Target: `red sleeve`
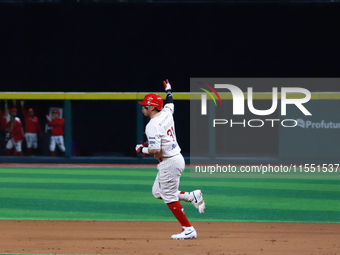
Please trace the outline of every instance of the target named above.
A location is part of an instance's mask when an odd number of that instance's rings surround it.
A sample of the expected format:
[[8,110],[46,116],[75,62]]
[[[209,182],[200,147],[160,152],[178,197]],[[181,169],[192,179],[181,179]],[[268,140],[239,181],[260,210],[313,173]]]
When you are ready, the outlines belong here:
[[59,118],[58,120],[58,124],[61,126],[63,126],[65,121],[64,118]]
[[3,131],[5,130],[6,126],[6,121],[4,115],[4,114],[0,109],[0,130]]
[[22,112],[22,113],[24,117],[25,118],[29,117],[24,107],[21,108]]
[[0,128],[3,132],[6,128],[6,123],[7,125],[6,120],[6,119],[3,113],[1,111],[2,115],[0,117]]

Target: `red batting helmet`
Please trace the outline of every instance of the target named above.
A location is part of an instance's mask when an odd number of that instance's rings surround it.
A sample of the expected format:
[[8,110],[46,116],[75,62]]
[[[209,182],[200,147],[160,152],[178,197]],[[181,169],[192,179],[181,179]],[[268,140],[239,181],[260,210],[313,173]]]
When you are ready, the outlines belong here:
[[8,112],[12,113],[13,112],[17,112],[17,109],[15,108],[13,108]]
[[53,110],[52,114],[53,113],[55,113],[60,115],[60,111],[58,110]]
[[141,105],[145,105],[154,106],[159,110],[161,110],[163,106],[163,100],[159,95],[155,94],[147,94],[144,98],[144,100],[138,103]]
[[33,111],[33,108],[29,108],[28,111],[29,112]]

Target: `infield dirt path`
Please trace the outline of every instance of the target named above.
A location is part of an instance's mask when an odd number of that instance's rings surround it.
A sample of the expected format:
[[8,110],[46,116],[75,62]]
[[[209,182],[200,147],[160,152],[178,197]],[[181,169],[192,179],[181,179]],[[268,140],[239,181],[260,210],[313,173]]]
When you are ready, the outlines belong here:
[[67,221],[8,221],[2,220],[0,224],[0,253],[87,254],[184,254],[207,254],[211,255],[222,254],[259,254],[264,255],[311,254],[340,255],[340,224],[312,224],[282,223],[238,223],[216,222],[192,222],[198,233],[198,238],[191,240],[170,240],[171,235],[180,232],[180,225],[176,222],[143,222]]

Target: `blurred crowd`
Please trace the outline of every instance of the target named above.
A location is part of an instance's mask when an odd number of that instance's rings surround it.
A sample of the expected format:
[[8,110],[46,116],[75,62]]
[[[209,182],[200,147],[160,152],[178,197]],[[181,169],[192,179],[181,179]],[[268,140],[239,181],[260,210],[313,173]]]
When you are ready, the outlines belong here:
[[[20,101],[20,112],[18,116],[18,109],[16,100],[10,101],[11,105],[9,109],[9,102],[4,99],[4,111],[0,110],[0,123],[1,137],[3,141],[1,150],[5,151],[4,155],[9,156],[21,156],[25,155],[29,156],[38,155],[39,143],[38,141],[43,137],[44,132],[43,132],[38,118],[35,114],[34,109],[30,108],[26,110],[24,101]],[[49,148],[51,156],[55,156],[55,150],[57,145],[62,155],[65,151],[64,138],[63,139],[64,131],[64,120],[60,115],[60,111],[56,109],[46,116],[47,124],[51,129]]]

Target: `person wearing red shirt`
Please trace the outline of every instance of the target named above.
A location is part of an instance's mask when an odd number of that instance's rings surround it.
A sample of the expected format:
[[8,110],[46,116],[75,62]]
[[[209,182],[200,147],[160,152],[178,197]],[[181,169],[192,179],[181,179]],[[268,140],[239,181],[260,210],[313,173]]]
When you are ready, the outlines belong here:
[[[4,115],[2,118],[2,120],[1,129],[6,132],[7,124],[8,123],[10,122],[11,115],[15,116],[15,119],[21,123],[21,121],[17,116],[16,100],[13,100],[13,108],[9,110],[8,108],[8,104],[7,100],[4,100],[5,104],[5,108]],[[7,143],[10,139],[10,134],[8,131],[5,136],[5,141],[6,145]],[[16,152],[13,153],[16,155]]]
[[[7,123],[5,115],[1,109],[0,112],[0,131],[3,131],[4,132],[6,128],[6,123]],[[0,132],[0,139],[1,151],[3,147],[2,147],[3,145],[6,141],[4,136],[2,132]]]
[[1,131],[5,131],[6,127],[7,120],[6,119],[6,110],[8,113],[8,109],[6,108],[7,104],[7,100],[5,100],[5,114],[0,108],[0,129]]
[[55,109],[52,113],[52,117],[48,115],[46,115],[46,117],[49,122],[48,121],[48,126],[51,126],[52,128],[50,144],[50,149],[52,157],[53,156],[55,156],[55,148],[57,144],[59,148],[62,152],[65,152],[64,139],[63,137],[64,133],[63,129],[64,123],[64,119],[60,117],[60,111]]
[[5,115],[0,109],[0,130],[3,131],[6,129],[6,120]]
[[21,156],[22,156],[22,151],[21,147],[24,136],[22,125],[20,121],[16,119],[16,112],[11,111],[10,120],[6,125],[6,127],[5,131],[9,133],[9,140],[8,140],[6,145],[7,153],[6,153],[8,156],[11,155],[11,151],[13,147],[14,146],[16,150],[15,154],[16,156],[16,153]]
[[42,134],[42,131],[39,122],[38,117],[34,116],[34,112],[32,108],[30,108],[27,113],[24,107],[24,101],[21,101],[21,108],[25,121],[25,136],[27,147],[28,156],[29,155],[33,155],[33,153],[32,146],[34,150],[35,153],[37,148],[38,144],[38,141],[37,134]]

